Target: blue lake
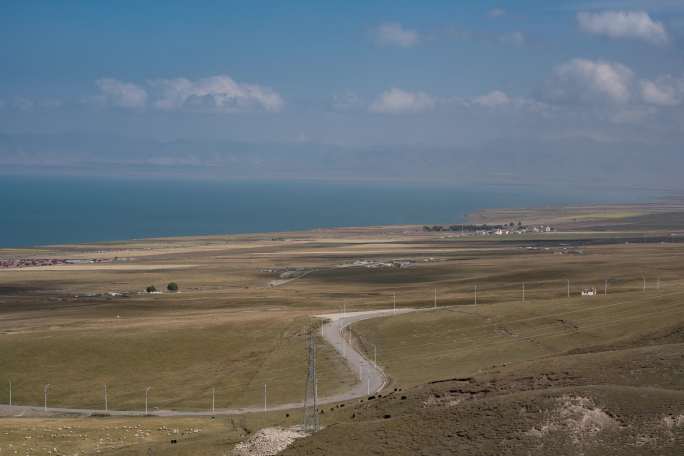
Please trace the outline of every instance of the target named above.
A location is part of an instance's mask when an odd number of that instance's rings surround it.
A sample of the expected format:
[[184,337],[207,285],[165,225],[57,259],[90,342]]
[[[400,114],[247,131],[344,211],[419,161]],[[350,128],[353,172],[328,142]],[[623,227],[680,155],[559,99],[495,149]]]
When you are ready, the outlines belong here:
[[317,181],[235,181],[167,179],[0,176],[0,247],[6,247],[116,240],[148,237],[282,231],[326,227],[359,226],[397,224],[444,224],[461,222],[466,214],[483,208],[500,207],[526,207],[575,203],[633,201],[643,199],[645,195],[621,192],[564,191],[523,187],[476,186],[382,183],[329,183]]

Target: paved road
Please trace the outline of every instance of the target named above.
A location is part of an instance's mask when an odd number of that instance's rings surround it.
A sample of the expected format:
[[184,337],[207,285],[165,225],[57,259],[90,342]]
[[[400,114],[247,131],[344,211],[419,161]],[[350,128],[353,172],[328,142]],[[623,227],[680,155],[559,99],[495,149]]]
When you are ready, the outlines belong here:
[[[414,311],[414,309],[403,308],[394,310],[383,310],[325,314],[315,316],[327,321],[322,325],[321,331],[323,338],[334,347],[346,361],[359,380],[350,390],[331,396],[319,398],[319,404],[324,404],[354,399],[378,392],[386,385],[387,378],[382,369],[374,365],[373,360],[368,360],[353,347],[343,336],[343,332],[350,324],[363,320],[400,314]],[[45,411],[43,406],[10,406],[5,404],[0,406],[0,416],[87,416],[107,413],[113,416],[144,416],[144,411],[116,410],[78,409],[50,407]],[[160,416],[197,416],[236,415],[263,411],[263,405],[240,408],[217,409],[213,412],[207,411],[196,411],[158,410],[150,411],[149,415]],[[303,402],[274,405],[268,408],[269,411],[278,411],[302,408]]]
[[317,315],[317,317],[330,321],[322,326],[322,335],[325,340],[334,347],[346,361],[349,367],[356,375],[359,380],[351,390],[333,396],[321,398],[319,402],[326,403],[348,400],[375,393],[381,390],[387,382],[387,378],[382,369],[374,364],[373,359],[367,359],[348,342],[348,338],[343,336],[344,331],[352,323],[368,319],[401,314],[414,311],[414,309],[404,308],[402,309],[354,312]]

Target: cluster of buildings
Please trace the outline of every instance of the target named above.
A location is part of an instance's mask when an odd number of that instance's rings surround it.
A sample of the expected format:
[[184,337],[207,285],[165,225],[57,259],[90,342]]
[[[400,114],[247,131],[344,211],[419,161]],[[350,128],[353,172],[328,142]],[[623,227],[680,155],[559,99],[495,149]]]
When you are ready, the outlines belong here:
[[532,227],[532,232],[538,233],[543,232],[551,232],[555,230],[551,227],[552,226],[546,225],[547,226],[542,225],[538,226],[536,226]]
[[363,259],[365,260],[357,260],[352,263],[348,266],[371,268],[369,269],[382,268],[406,268],[411,267],[415,265],[415,261],[406,259],[407,260],[376,261],[378,260]]
[[97,263],[109,262],[112,260],[106,259],[74,259],[52,258],[0,258],[0,269],[32,267],[38,267],[58,265],[92,264]]
[[461,234],[459,235],[474,234],[483,236],[490,235],[495,235],[499,236],[517,234],[519,235],[531,232],[536,233],[548,233],[555,230],[549,225],[538,225],[530,227],[523,225],[520,221],[516,224],[512,223],[501,225],[494,225],[482,224],[480,225],[468,224],[445,226],[438,225],[430,226],[423,226],[423,231],[430,232],[456,232]]
[[552,227],[548,225],[542,225],[538,226],[535,226],[531,228],[527,227],[518,227],[502,228],[498,228],[494,230],[481,230],[477,232],[477,234],[486,235],[495,235],[499,236],[516,234],[519,235],[531,232],[536,233],[548,233],[554,231]]

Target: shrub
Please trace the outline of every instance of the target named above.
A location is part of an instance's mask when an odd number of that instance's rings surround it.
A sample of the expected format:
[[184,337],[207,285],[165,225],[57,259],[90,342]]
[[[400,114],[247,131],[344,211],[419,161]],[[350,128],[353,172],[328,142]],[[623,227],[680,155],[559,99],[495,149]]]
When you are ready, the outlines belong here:
[[178,290],[179,287],[178,287],[177,283],[173,282],[170,282],[167,286],[167,290],[173,292],[179,291]]
[[153,285],[151,285],[146,288],[146,292],[149,293],[155,292],[157,291],[155,286]]

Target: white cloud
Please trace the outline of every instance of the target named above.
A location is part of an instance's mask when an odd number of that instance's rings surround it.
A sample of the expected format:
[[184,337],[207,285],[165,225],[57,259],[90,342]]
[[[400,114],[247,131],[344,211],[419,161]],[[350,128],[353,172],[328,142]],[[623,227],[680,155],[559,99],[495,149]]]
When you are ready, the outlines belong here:
[[334,94],[332,98],[332,108],[337,111],[346,111],[355,110],[361,108],[365,108],[365,103],[355,92],[347,90],[341,93]]
[[668,34],[665,27],[661,22],[655,21],[645,11],[606,11],[597,13],[581,12],[577,14],[577,20],[581,29],[588,33],[606,36],[615,39],[621,39],[625,38],[638,39],[652,44],[663,45],[669,41]]
[[33,109],[35,105],[34,101],[27,98],[22,97],[18,97],[13,100],[13,107],[21,111],[27,112],[33,110]]
[[101,100],[114,106],[125,108],[141,108],[145,106],[147,99],[147,92],[141,87],[136,84],[124,82],[111,78],[101,78],[95,82],[101,93]]
[[61,107],[65,104],[62,100],[53,98],[48,98],[50,99],[45,99],[40,101],[39,106],[44,109],[56,109]]
[[3,100],[0,100],[0,109],[6,108],[24,112],[42,112],[57,109],[63,106],[64,102],[60,99],[54,98],[30,98],[19,96],[7,101]]
[[491,9],[488,13],[488,15],[490,18],[494,18],[503,16],[506,14],[505,10],[504,10],[500,8],[493,8],[495,9]]
[[504,44],[507,44],[515,46],[523,46],[526,42],[525,35],[521,32],[517,31],[511,33],[502,35],[499,37],[499,41]]
[[648,108],[638,107],[634,108],[619,110],[608,119],[615,124],[638,125],[647,120],[655,114],[654,108]]
[[409,92],[397,88],[393,88],[384,92],[370,105],[369,109],[371,112],[387,114],[406,114],[417,113],[433,109],[436,103],[432,97],[422,92]]
[[233,112],[257,108],[272,112],[280,111],[284,104],[282,97],[276,92],[269,88],[253,84],[238,83],[225,74],[194,80],[184,78],[151,80],[150,85],[159,91],[159,96],[154,103],[157,108],[167,110],[185,109],[214,111],[219,112]]
[[376,40],[379,45],[388,46],[411,47],[417,44],[419,40],[419,34],[414,30],[404,28],[400,23],[385,23],[378,26],[375,31]]
[[484,107],[491,108],[507,105],[511,103],[511,99],[506,93],[496,90],[489,93],[475,98],[474,101],[477,104]]
[[616,103],[626,103],[630,98],[633,73],[629,68],[619,63],[603,61],[593,61],[585,59],[574,59],[556,67],[551,78],[546,83],[546,95],[554,101],[592,103],[599,101],[608,101]]
[[654,81],[644,80],[640,84],[642,98],[646,103],[659,106],[676,106],[681,104],[684,100],[684,78],[674,78],[668,75],[660,77]]
[[549,105],[539,101],[529,98],[512,96],[500,90],[495,90],[480,96],[462,100],[459,103],[466,107],[472,107],[474,106],[491,110],[506,110],[523,111],[529,113],[535,113],[547,116],[553,113],[553,108]]
[[586,0],[579,4],[575,3],[571,3],[557,9],[564,10],[570,10],[574,11],[581,10],[630,10],[642,10],[646,9],[650,11],[667,12],[680,12],[684,11],[684,4],[679,0]]

